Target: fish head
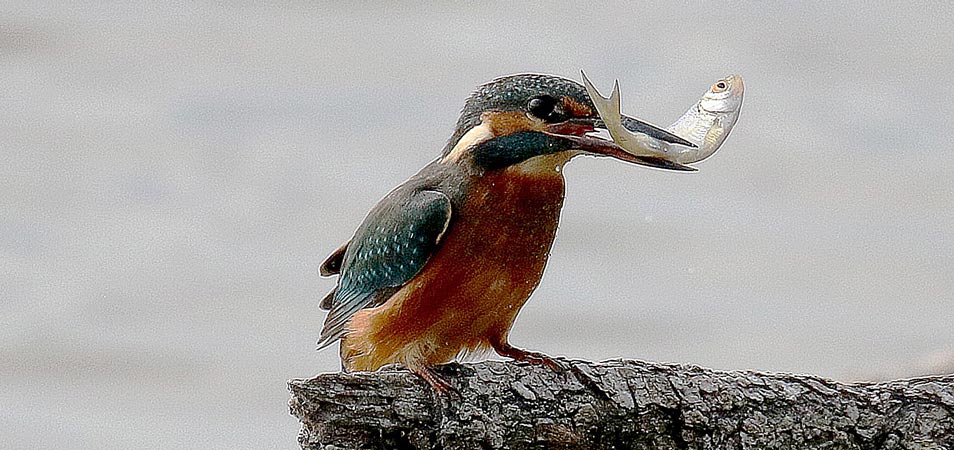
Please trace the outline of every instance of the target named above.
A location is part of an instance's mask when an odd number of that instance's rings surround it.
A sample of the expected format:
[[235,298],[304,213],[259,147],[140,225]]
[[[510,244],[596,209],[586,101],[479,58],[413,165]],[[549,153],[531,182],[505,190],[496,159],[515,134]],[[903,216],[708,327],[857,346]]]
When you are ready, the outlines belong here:
[[704,95],[699,104],[700,108],[707,112],[716,114],[727,113],[738,111],[741,107],[744,91],[744,83],[742,77],[738,75],[731,75],[716,81]]

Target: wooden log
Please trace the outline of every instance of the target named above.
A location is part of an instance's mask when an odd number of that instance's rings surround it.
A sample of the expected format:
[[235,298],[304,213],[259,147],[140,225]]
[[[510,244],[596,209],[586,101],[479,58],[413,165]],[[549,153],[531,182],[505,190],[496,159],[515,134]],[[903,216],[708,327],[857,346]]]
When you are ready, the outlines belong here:
[[372,373],[333,373],[289,381],[291,413],[301,421],[300,446],[307,450],[356,449],[749,449],[954,449],[954,374],[878,383],[841,383],[814,376],[743,371],[726,372],[685,365],[662,364],[623,360],[597,363],[561,360],[568,369],[558,373],[544,367],[497,361],[447,365],[436,370],[456,388],[457,394],[440,396],[415,375],[395,367]]

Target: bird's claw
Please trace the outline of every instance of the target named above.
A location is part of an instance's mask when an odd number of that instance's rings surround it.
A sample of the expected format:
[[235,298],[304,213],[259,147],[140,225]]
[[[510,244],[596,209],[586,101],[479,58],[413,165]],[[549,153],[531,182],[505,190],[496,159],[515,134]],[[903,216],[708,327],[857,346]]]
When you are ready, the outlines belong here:
[[547,367],[556,372],[561,372],[566,369],[560,362],[542,353],[529,351],[516,348],[508,345],[505,345],[495,349],[499,355],[510,358],[516,361],[526,362],[533,365],[542,365]]
[[443,397],[455,396],[460,397],[459,391],[443,377],[439,375],[431,369],[427,367],[417,367],[410,370],[419,376],[430,385],[433,390]]

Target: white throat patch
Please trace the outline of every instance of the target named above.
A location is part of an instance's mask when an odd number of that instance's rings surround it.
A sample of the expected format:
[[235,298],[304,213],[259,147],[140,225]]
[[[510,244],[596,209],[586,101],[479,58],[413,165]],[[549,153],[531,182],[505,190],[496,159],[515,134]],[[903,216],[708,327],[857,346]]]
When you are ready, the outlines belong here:
[[482,123],[472,128],[460,138],[458,142],[453,148],[441,161],[443,163],[460,160],[465,153],[467,149],[471,147],[493,139],[495,136],[490,126],[486,123]]

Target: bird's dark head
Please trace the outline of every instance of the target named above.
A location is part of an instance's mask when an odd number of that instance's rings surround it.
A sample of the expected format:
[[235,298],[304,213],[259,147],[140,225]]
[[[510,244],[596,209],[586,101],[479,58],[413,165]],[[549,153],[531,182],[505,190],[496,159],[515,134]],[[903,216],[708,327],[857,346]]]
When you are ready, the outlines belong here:
[[[500,78],[481,86],[467,99],[453,135],[444,149],[442,160],[446,162],[469,161],[482,170],[496,170],[520,164],[539,156],[559,154],[567,160],[578,154],[590,154],[608,156],[639,164],[672,169],[666,161],[654,161],[629,154],[612,141],[587,134],[604,126],[583,85],[572,80],[556,76],[536,74],[520,74]],[[636,119],[624,116],[624,125],[631,130],[644,133],[657,139],[684,145],[693,145],[687,141],[666,131]]]

